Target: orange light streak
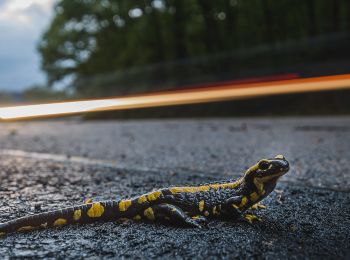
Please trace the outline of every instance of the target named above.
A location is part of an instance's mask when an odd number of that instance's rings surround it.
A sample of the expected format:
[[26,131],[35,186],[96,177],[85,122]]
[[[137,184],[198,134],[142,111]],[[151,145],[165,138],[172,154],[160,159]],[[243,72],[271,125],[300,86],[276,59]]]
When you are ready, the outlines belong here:
[[344,89],[350,88],[350,74],[329,76],[310,78],[285,80],[269,82],[238,84],[193,89],[162,92],[124,97],[77,101],[73,101],[47,104],[25,105],[0,108],[0,118],[4,120],[33,118],[58,116],[100,111],[129,109],[166,106],[212,102],[230,100],[244,99],[264,96],[308,92]]

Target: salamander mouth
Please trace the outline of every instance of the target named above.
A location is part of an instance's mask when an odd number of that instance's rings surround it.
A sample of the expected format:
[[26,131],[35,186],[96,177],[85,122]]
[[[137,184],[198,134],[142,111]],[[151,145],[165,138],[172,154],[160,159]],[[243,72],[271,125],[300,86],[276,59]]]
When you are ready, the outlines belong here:
[[278,178],[285,174],[284,172],[279,172],[274,174],[273,174],[259,178],[260,180],[264,182],[265,181],[272,180],[270,179]]
[[260,183],[264,183],[268,182],[272,180],[276,180],[288,172],[289,168],[289,166],[288,166],[284,168],[280,168],[278,172],[272,173],[268,175],[260,177],[256,177],[256,178]]

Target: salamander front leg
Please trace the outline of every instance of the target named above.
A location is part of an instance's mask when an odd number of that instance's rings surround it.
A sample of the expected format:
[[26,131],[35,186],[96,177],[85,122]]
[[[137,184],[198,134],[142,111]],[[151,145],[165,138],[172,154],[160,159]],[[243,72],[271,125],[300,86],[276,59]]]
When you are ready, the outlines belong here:
[[255,221],[261,221],[261,219],[255,215],[253,214],[245,214],[244,217],[245,220],[251,224],[252,223]]
[[145,208],[144,215],[145,217],[150,220],[156,220],[165,221],[172,224],[193,227],[202,228],[205,223],[207,222],[206,218],[199,216],[193,217],[193,218],[189,216],[180,208],[176,206],[169,204],[158,204],[160,205],[155,205],[146,209]]
[[236,196],[231,198],[226,201],[222,208],[223,210],[224,216],[229,219],[240,220],[242,220],[242,213],[238,206],[240,203],[242,199],[242,197],[240,196]]
[[227,200],[223,208],[225,213],[224,215],[229,219],[232,219],[238,221],[245,222],[250,224],[254,221],[256,220],[260,220],[259,218],[252,214],[243,214],[242,210],[240,210],[240,206],[242,205],[243,200],[241,196],[236,196]]

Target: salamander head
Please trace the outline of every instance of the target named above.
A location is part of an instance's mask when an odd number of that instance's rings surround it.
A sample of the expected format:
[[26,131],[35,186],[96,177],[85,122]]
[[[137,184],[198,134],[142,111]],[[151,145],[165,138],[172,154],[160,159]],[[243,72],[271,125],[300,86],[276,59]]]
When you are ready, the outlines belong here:
[[275,186],[278,179],[283,175],[288,172],[289,168],[289,164],[283,155],[278,155],[273,158],[267,159],[262,159],[255,164],[247,170],[243,178],[246,183],[255,185],[259,194],[265,194],[265,188],[270,188],[270,192]]

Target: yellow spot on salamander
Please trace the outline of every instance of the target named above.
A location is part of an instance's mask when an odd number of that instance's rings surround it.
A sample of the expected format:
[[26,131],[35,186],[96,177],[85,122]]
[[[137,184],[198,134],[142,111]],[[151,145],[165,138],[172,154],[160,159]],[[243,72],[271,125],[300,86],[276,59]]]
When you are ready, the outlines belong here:
[[209,216],[209,212],[207,211],[205,211],[204,214],[204,216],[207,216],[205,217]]
[[212,184],[199,186],[179,187],[172,187],[168,190],[172,193],[183,193],[181,192],[193,193],[198,192],[209,191],[209,189],[233,189],[240,185],[242,182],[242,180],[240,179],[236,181],[231,183],[216,184]]
[[198,216],[192,216],[192,219],[197,219],[201,218],[197,215]]
[[162,191],[155,191],[147,195],[147,199],[150,201],[153,201],[158,199],[162,193],[160,192]]
[[80,209],[76,210],[75,210],[73,214],[73,219],[76,221],[80,219],[81,217],[82,212],[81,211]]
[[238,205],[232,204],[232,207],[236,209],[240,208],[237,206]]
[[125,211],[131,206],[132,202],[131,200],[121,200],[119,203],[119,210],[124,212]]
[[138,202],[140,204],[141,204],[147,201],[147,199],[146,195],[143,195],[139,197]]
[[137,215],[132,218],[135,220],[141,220],[141,216],[139,215]]
[[162,192],[160,191],[156,191],[152,192],[148,194],[143,195],[139,197],[138,202],[140,204],[144,203],[148,201],[154,201],[156,200],[161,196]]
[[4,232],[0,232],[0,236],[3,236],[7,234]]
[[169,189],[172,194],[177,193],[186,192],[191,193],[203,191],[207,191],[211,188],[208,186],[199,186],[197,187],[173,187]]
[[257,189],[259,194],[262,195],[265,193],[263,182],[258,178],[254,178],[254,180],[253,181]]
[[104,208],[101,204],[100,202],[96,202],[98,203],[93,203],[90,209],[88,209],[87,214],[89,217],[94,218],[102,216],[102,215],[104,212]]
[[244,207],[247,203],[248,201],[247,197],[244,196],[241,201],[240,205],[238,207],[240,208]]
[[155,218],[153,210],[150,206],[149,208],[145,209],[144,212],[144,216],[148,218],[150,220],[155,220]]
[[30,226],[24,226],[19,228],[18,227],[17,231],[29,231],[34,229],[34,227]]
[[204,200],[201,200],[199,203],[199,210],[201,213],[204,209]]
[[219,188],[226,189],[233,189],[240,185],[242,181],[243,180],[239,179],[236,181],[231,183],[215,184],[210,184],[209,186],[214,189],[221,189]]
[[67,224],[67,220],[62,218],[58,218],[53,224],[55,226],[61,226]]
[[259,199],[259,195],[255,192],[254,192],[250,194],[250,197],[251,201],[255,202],[256,201]]
[[278,159],[283,159],[284,161],[285,157],[282,155],[276,155],[275,158]]

